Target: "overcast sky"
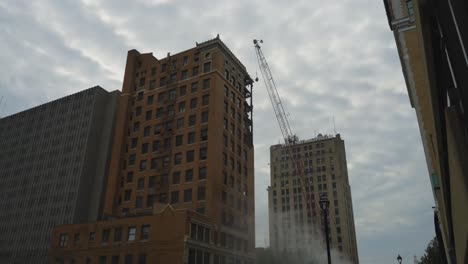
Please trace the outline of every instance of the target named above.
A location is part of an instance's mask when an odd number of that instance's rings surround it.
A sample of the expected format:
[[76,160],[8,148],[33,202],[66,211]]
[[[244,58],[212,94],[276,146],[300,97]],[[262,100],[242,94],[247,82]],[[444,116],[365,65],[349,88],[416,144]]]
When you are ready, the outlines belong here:
[[[157,58],[164,58],[168,51],[174,53],[193,47],[196,41],[200,42],[213,38],[219,33],[221,38],[244,64],[252,76],[259,72],[252,40],[259,37],[264,40],[263,49],[298,134],[303,140],[313,137],[318,133],[333,133],[333,116],[337,131],[345,141],[353,200],[360,264],[395,263],[397,254],[401,254],[407,264],[412,260],[414,255],[420,256],[433,235],[433,200],[415,113],[410,105],[392,33],[388,26],[382,0],[316,0],[278,1],[256,0],[215,1],[125,0],[40,1],[0,0],[0,96],[4,97],[0,109],[0,116],[5,116],[96,85],[112,90],[121,89],[127,51],[134,48],[142,52],[153,52]],[[280,142],[281,135],[263,83],[259,82],[254,88],[254,110],[257,246],[264,246],[268,241],[267,195],[265,190],[269,183],[269,146]]]

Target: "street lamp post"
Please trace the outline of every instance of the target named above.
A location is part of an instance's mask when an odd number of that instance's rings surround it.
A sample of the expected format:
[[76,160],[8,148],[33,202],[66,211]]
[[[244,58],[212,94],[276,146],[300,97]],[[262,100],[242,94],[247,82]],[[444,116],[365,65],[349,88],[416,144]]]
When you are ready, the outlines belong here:
[[402,263],[402,257],[399,255],[398,254],[397,260],[399,263],[400,264]]
[[325,228],[325,237],[327,249],[328,264],[331,264],[330,245],[329,238],[328,221],[328,217],[329,201],[326,194],[324,193],[323,192],[320,196],[319,204],[324,216]]

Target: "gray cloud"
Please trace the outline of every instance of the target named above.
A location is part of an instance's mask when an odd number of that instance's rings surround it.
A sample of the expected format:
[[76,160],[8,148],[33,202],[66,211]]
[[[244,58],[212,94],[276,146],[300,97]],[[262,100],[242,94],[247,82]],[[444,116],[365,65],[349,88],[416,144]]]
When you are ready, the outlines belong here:
[[[98,84],[109,90],[120,89],[127,50],[135,48],[142,52],[153,52],[156,57],[165,57],[167,52],[176,52],[193,47],[195,43],[209,39],[220,33],[221,37],[254,76],[259,72],[252,43],[253,38],[265,39],[263,50],[268,59],[283,99],[287,106],[297,132],[301,138],[311,138],[317,133],[332,133],[334,116],[337,130],[345,140],[361,263],[394,263],[395,255],[400,254],[409,261],[414,254],[420,255],[433,234],[432,214],[431,207],[433,202],[415,115],[410,106],[392,34],[388,27],[382,1],[356,0],[324,1],[315,0],[279,1],[183,1],[149,0],[127,1],[122,0],[36,1],[0,1],[0,96],[6,96],[7,103],[0,107],[0,115],[10,114]],[[257,246],[268,244],[268,213],[266,188],[269,184],[269,146],[280,142],[281,136],[263,83],[259,81],[254,88]]]

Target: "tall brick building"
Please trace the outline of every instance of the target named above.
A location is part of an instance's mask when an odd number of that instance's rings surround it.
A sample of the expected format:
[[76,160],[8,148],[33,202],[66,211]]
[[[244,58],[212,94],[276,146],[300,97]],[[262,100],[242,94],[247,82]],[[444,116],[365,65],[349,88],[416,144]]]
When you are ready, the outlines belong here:
[[172,263],[254,263],[254,171],[252,135],[252,81],[245,68],[218,37],[179,53],[158,60],[151,53],[141,54],[135,50],[129,50],[116,123],[114,141],[104,203],[102,220],[94,223],[60,226],[55,229],[49,259],[53,263],[72,261],[88,263],[123,263]]
[[94,87],[0,119],[0,209],[0,263],[46,263],[52,228],[57,225],[95,221],[101,217],[108,164],[119,95],[118,91],[108,92],[100,87]]
[[[340,256],[346,258],[355,264],[359,264],[354,221],[351,192],[348,177],[347,166],[344,142],[338,133],[336,136],[319,136],[309,140],[298,141],[292,148],[284,145],[273,145],[270,149],[271,184],[268,189],[269,199],[270,246],[277,251],[288,250],[304,249],[310,252],[313,246],[319,246],[313,242],[322,240],[323,234],[323,220],[318,201],[321,194],[326,194],[330,200],[329,217],[328,215],[331,247],[339,252]],[[301,188],[299,177],[291,157],[303,161],[304,179],[309,182],[307,188]],[[309,200],[311,212],[309,212],[305,199]],[[292,156],[287,152],[292,149]]]

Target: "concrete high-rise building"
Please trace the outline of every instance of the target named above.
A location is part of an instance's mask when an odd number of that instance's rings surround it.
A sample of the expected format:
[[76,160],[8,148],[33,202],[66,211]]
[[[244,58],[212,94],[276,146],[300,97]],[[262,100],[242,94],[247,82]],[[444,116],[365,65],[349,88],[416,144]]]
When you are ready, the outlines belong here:
[[151,53],[141,54],[135,50],[129,50],[119,107],[103,212],[104,220],[93,223],[61,226],[54,230],[49,262],[86,261],[92,263],[118,263],[121,259],[128,263],[254,263],[254,160],[252,138],[252,80],[242,64],[218,37],[207,42],[197,43],[196,47],[161,59],[155,58]]
[[0,263],[46,263],[52,228],[56,225],[92,221],[99,218],[104,205],[102,199],[111,145],[118,100],[120,92],[116,91],[110,93],[99,87],[95,87],[0,119]]
[[390,29],[393,31],[411,106],[415,111],[418,122],[428,170],[420,174],[426,174],[431,183],[435,205],[434,216],[435,232],[448,263],[468,263],[468,148],[468,63],[468,2],[464,0],[384,0]]
[[[338,133],[336,136],[321,135],[309,140],[298,141],[291,147],[282,144],[270,146],[270,160],[271,182],[268,189],[269,201],[269,211],[270,247],[275,250],[287,250],[304,249],[310,252],[314,246],[319,246],[316,241],[322,242],[324,236],[322,216],[318,202],[321,194],[326,194],[330,202],[329,214],[328,218],[329,224],[331,248],[339,252],[340,256],[345,258],[356,264],[359,264],[355,230],[351,191],[348,178],[347,166],[344,142]],[[308,181],[308,185],[305,189],[301,187],[298,173],[291,159],[302,161],[304,181]],[[309,202],[310,208],[306,202],[306,198]],[[293,153],[288,153],[289,149]]]

